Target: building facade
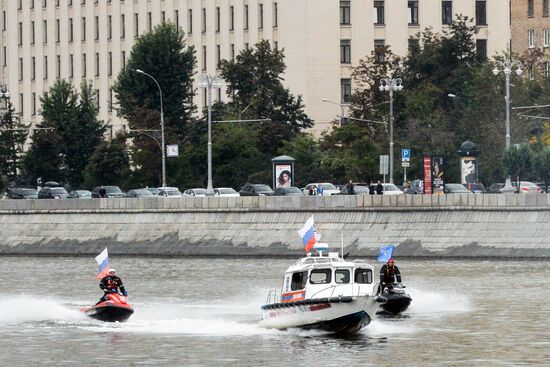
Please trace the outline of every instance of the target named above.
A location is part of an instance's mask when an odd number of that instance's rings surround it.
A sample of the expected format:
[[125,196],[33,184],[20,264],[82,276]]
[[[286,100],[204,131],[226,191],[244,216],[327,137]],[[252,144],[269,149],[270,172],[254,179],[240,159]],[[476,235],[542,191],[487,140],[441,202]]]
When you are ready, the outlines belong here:
[[[550,77],[550,0],[511,0],[511,39],[512,51],[521,55],[527,51],[537,49],[545,53],[545,59],[542,66],[543,72],[546,77]],[[533,76],[533,65],[526,65],[527,69],[528,75]]]
[[[14,104],[26,122],[39,122],[39,98],[59,78],[67,79],[77,87],[82,79],[91,80],[98,95],[99,118],[109,123],[116,130],[126,123],[117,116],[112,106],[116,104],[111,88],[119,71],[124,67],[136,38],[163,21],[173,21],[186,32],[188,45],[195,46],[198,65],[196,79],[203,73],[216,74],[219,60],[232,58],[242,50],[263,39],[269,40],[274,47],[284,48],[287,67],[283,81],[294,95],[302,95],[308,115],[316,122],[314,131],[318,133],[329,126],[330,122],[345,112],[352,88],[351,73],[353,66],[378,46],[389,45],[395,54],[404,55],[408,51],[408,38],[429,27],[438,32],[446,29],[456,14],[463,14],[473,19],[480,28],[477,44],[479,53],[490,55],[505,49],[510,39],[510,9],[506,0],[211,0],[1,0],[2,15],[1,50],[2,73],[0,82],[8,87]],[[205,104],[205,94],[198,91],[194,101],[201,107]],[[218,98],[226,98],[221,90]]]

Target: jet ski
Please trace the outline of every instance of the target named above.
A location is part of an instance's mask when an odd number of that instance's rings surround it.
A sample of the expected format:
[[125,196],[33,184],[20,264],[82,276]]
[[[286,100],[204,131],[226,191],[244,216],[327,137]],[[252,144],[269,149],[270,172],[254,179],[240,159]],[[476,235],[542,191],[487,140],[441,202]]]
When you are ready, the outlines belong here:
[[80,310],[91,318],[107,322],[123,322],[129,319],[129,318],[134,312],[132,305],[128,302],[127,297],[115,292],[114,293],[110,293],[106,295],[107,300],[99,303],[91,307]]
[[380,305],[381,310],[377,314],[397,315],[407,309],[412,301],[412,299],[410,295],[406,293],[404,289],[406,286],[402,285],[399,283],[392,283],[394,284],[389,284],[385,287],[384,292],[380,295],[387,300]]

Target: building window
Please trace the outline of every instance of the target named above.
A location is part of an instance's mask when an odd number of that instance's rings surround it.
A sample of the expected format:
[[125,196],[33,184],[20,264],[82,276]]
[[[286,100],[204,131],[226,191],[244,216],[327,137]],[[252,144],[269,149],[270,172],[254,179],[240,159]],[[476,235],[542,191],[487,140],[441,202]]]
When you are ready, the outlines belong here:
[[383,40],[374,40],[374,53],[376,62],[381,63],[385,62],[385,41]]
[[245,46],[245,50],[248,50],[249,48],[249,43],[247,42],[243,45]]
[[549,47],[550,45],[550,29],[544,29],[543,31],[543,35],[544,47]]
[[22,81],[23,79],[23,58],[19,58],[19,81]]
[[47,7],[47,0],[42,0],[42,7],[45,8]]
[[414,53],[419,50],[420,45],[419,40],[418,38],[409,38],[408,41],[408,52],[411,53],[409,54]]
[[108,15],[107,20],[107,26],[108,40],[111,40],[112,38],[112,16],[110,15]]
[[528,76],[530,80],[533,80],[535,76],[534,72],[534,68],[532,63],[528,65]]
[[81,41],[86,41],[86,18],[84,17],[82,17],[81,22]]
[[95,16],[95,24],[94,26],[95,40],[99,40],[99,17],[97,16]]
[[69,78],[73,78],[74,76],[74,58],[73,54],[70,54],[69,57]]
[[56,55],[56,77],[58,80],[61,76],[61,57],[60,55]]
[[202,69],[203,71],[206,70],[207,66],[207,48],[206,46],[202,46]]
[[149,12],[147,14],[147,28],[148,32],[151,32],[152,30],[152,14],[153,13]]
[[30,34],[31,32],[30,38],[31,38],[30,42],[32,46],[33,45],[35,44],[35,22],[33,21],[31,21],[31,29]]
[[258,28],[261,29],[263,28],[263,4],[259,4],[258,17],[258,24],[259,24]]
[[6,48],[4,45],[2,54],[3,62],[3,66],[7,66],[7,47]]
[[215,30],[216,32],[220,32],[220,18],[221,16],[220,11],[220,7],[216,7],[216,26]]
[[232,42],[232,44],[230,44],[230,52],[231,60],[235,61],[235,46]]
[[161,13],[161,21],[163,24],[166,20],[166,13],[167,12],[163,11]]
[[546,61],[545,63],[544,61],[544,75],[547,79],[550,75],[550,62]]
[[176,26],[179,30],[180,27],[179,22],[179,11],[177,10],[175,10],[175,22]]
[[384,1],[374,1],[374,14],[373,12],[374,18],[374,24],[382,25],[385,22],[384,17]]
[[36,93],[34,92],[30,95],[32,96],[31,100],[32,116],[35,116],[36,114]]
[[419,23],[419,17],[418,0],[409,0],[408,3],[408,20],[409,24],[414,25],[418,25]]
[[113,66],[112,59],[112,52],[108,52],[108,75],[111,76],[112,74],[113,69],[112,66]]
[[3,15],[2,30],[5,31],[7,26],[7,16],[6,11],[3,11]]
[[99,53],[95,53],[95,76],[98,77],[99,75],[100,61],[100,57]]
[[477,40],[476,41],[476,53],[477,59],[481,61],[485,61],[487,58],[487,40],[483,39],[479,39]]
[[535,39],[536,41],[535,35],[535,31],[536,30],[532,29],[528,31],[528,44],[529,48],[534,48],[535,46]]
[[121,14],[121,21],[120,28],[121,38],[124,39],[125,37],[125,15],[123,14]]
[[138,13],[134,13],[134,38],[137,38],[139,35],[139,15]]
[[276,28],[278,27],[278,5],[275,1],[275,3],[273,3],[273,27]]
[[534,17],[534,0],[528,0],[528,17]]
[[43,79],[46,80],[48,79],[48,56],[44,56],[43,59]]
[[341,81],[341,102],[345,103],[349,103],[351,100],[351,79],[347,78],[342,78]]
[[87,73],[87,60],[86,53],[83,53],[82,56],[82,68],[81,66],[82,72],[82,76],[85,77],[86,77]]
[[17,7],[18,10],[22,10],[22,0],[18,0]]
[[[34,0],[31,0],[30,3],[30,9],[34,9],[35,4]],[[21,4],[21,0],[19,0],[19,4]]]
[[47,26],[47,20],[43,20],[43,44],[47,44]]
[[228,30],[233,31],[234,29],[234,6],[230,6],[230,20],[229,18],[230,24],[230,29]]
[[340,24],[343,25],[347,25],[351,24],[351,16],[350,12],[351,8],[350,1],[348,0],[341,0],[340,3]]
[[112,106],[113,104],[113,89],[111,88],[109,88],[108,105],[108,112],[112,112],[113,108]]
[[56,19],[55,32],[55,41],[56,43],[60,43],[60,20],[58,19]]
[[35,67],[36,69],[36,61],[34,55],[31,59],[31,80],[35,80],[35,76],[36,72]]
[[450,25],[452,22],[452,1],[448,0],[444,0],[443,2],[442,0],[442,24],[446,25]]
[[476,20],[476,25],[480,26],[484,26],[487,25],[486,8],[486,1],[484,0],[476,0],[476,14],[475,12]]
[[126,53],[125,51],[121,51],[121,55],[122,67],[124,69],[126,65]]
[[216,45],[216,64],[218,69],[220,68],[221,58],[221,47],[218,43],[218,45]]
[[192,9],[188,9],[188,34],[192,34],[192,32],[193,16]]
[[19,22],[18,25],[18,45],[20,46],[22,45],[23,31],[23,26],[22,22]]
[[95,105],[96,109],[100,110],[99,109],[100,107],[99,98],[99,89],[95,89]]
[[244,30],[248,30],[249,26],[249,21],[248,23],[249,15],[249,11],[248,5],[245,5],[244,8]]
[[204,7],[202,10],[202,25],[201,31],[202,29],[202,33],[206,33],[206,21],[207,19],[206,14],[206,10]]
[[543,0],[542,5],[542,11],[543,17],[548,17],[549,15],[549,0]]
[[73,25],[73,19],[71,18],[69,18],[69,33],[68,38],[69,36],[69,42],[73,42],[73,36],[74,32]]
[[19,111],[22,115],[23,113],[23,109],[24,97],[23,93],[20,93],[19,96],[19,101],[20,105]]
[[340,62],[343,64],[350,64],[351,62],[351,41],[349,40],[341,40],[340,50],[341,52],[341,57]]

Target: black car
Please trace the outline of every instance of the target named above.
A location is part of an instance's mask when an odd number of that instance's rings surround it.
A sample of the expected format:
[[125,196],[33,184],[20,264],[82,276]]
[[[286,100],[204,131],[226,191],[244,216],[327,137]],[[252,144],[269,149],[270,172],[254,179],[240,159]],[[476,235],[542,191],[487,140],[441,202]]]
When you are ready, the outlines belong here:
[[121,198],[126,197],[126,194],[117,186],[96,186],[92,191],[92,198],[100,198],[100,196],[99,192],[102,187],[104,188],[106,192],[106,196],[109,198]]
[[74,199],[90,199],[91,197],[91,192],[87,190],[74,190],[69,192],[69,197],[67,198]]
[[275,196],[302,196],[304,195],[302,191],[299,188],[295,187],[279,187],[274,190],[272,195]]
[[145,189],[135,189],[129,190],[126,194],[127,197],[136,198],[150,197],[154,197],[153,193],[149,190],[144,188]]
[[[355,184],[353,190],[354,188],[354,194],[357,195],[368,195],[369,193],[369,187],[365,185],[361,185]],[[349,186],[345,185],[339,190],[341,191],[340,194],[343,195],[347,195],[351,194],[348,192],[348,187]]]
[[30,188],[8,188],[7,191],[7,198],[10,199],[34,199],[38,198],[38,194],[37,190]]
[[471,191],[467,189],[464,185],[456,183],[450,183],[444,185],[444,193],[448,194],[463,193],[472,193]]
[[493,183],[488,187],[486,192],[489,193],[501,193],[501,189],[505,187],[505,183]]
[[267,185],[261,184],[253,184],[247,183],[241,188],[240,193],[239,191],[240,196],[269,196],[273,194],[273,190]]
[[65,188],[61,187],[42,187],[38,193],[38,198],[41,199],[64,199],[68,198],[69,195]]

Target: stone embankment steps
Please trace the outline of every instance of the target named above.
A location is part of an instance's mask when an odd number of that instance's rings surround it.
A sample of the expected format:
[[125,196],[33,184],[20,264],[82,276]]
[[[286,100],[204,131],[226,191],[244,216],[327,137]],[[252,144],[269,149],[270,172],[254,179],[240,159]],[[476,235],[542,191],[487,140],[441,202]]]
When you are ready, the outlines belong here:
[[455,195],[347,196],[317,197],[288,197],[186,198],[59,200],[0,200],[0,254],[23,255],[95,255],[107,245],[111,254],[163,256],[296,256],[304,252],[297,231],[310,215],[314,215],[317,231],[333,250],[340,249],[343,235],[344,251],[353,256],[375,256],[380,245],[395,244],[397,257],[550,258],[550,195],[542,194],[518,195],[461,194]]

